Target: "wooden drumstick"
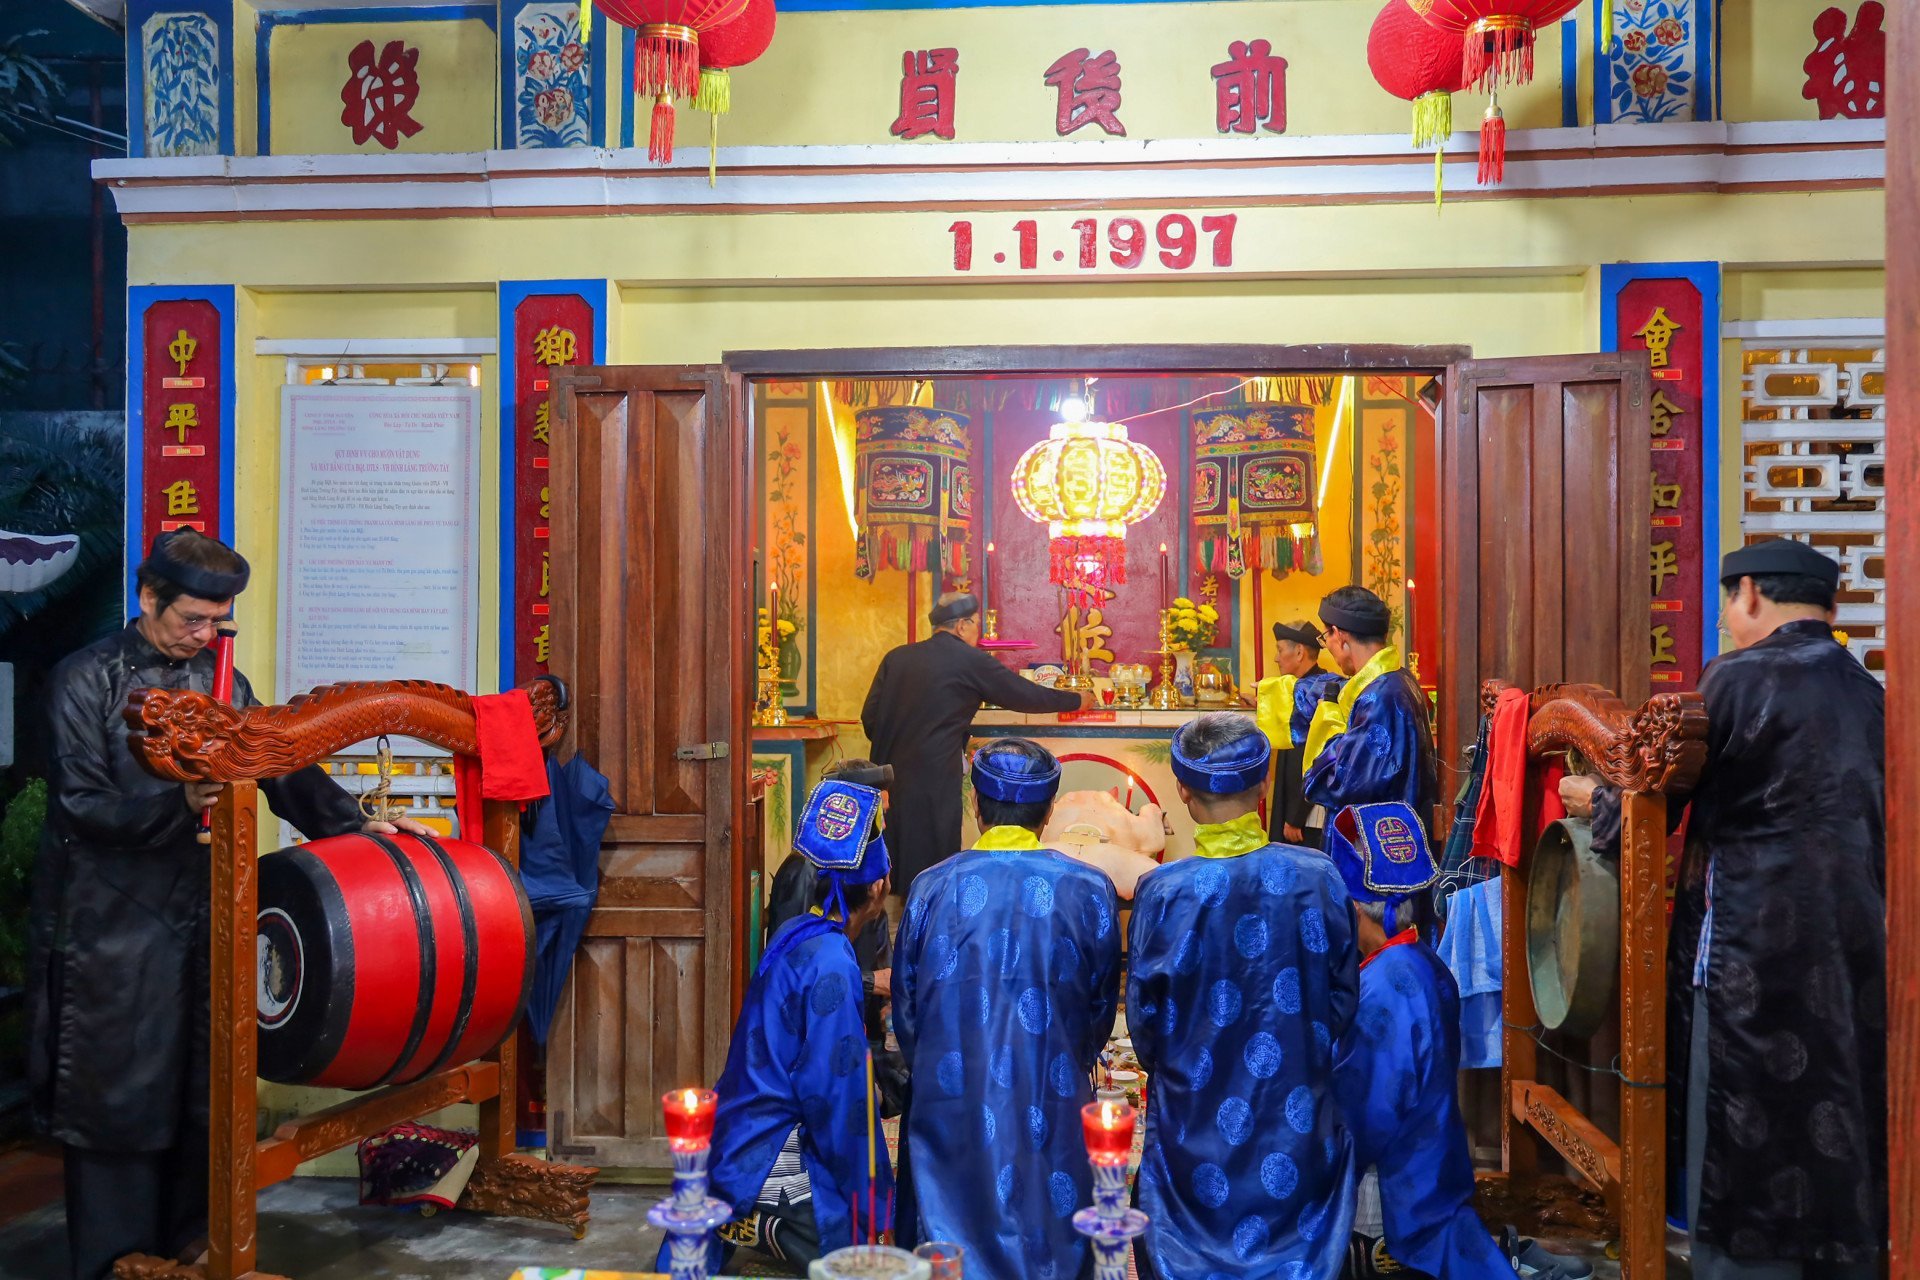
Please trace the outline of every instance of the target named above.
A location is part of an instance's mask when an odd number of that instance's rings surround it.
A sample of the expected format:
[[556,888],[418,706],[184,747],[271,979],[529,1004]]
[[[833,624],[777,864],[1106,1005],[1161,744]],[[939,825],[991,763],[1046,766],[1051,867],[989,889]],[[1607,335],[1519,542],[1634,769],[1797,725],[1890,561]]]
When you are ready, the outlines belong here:
[[[230,705],[233,700],[236,624],[230,617],[219,622],[213,645],[215,665],[211,694],[215,700]],[[197,838],[200,844],[211,844],[211,807],[200,814]]]

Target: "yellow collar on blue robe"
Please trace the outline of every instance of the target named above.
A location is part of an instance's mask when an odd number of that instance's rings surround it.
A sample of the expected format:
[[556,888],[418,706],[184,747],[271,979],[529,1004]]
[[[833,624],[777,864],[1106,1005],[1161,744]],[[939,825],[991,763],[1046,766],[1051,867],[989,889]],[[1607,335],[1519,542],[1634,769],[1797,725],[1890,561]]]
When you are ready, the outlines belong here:
[[1027,828],[1008,825],[992,827],[983,832],[973,848],[982,851],[1015,851],[1036,850],[1042,847],[1038,836]]
[[1336,700],[1320,702],[1316,707],[1309,730],[1303,762],[1303,772],[1310,769],[1331,740],[1347,730],[1353,709],[1360,695],[1379,677],[1402,666],[1401,656],[1395,646],[1387,645],[1382,648],[1353,676],[1345,682]]
[[1195,853],[1204,858],[1224,859],[1241,856],[1269,844],[1267,829],[1261,820],[1259,812],[1255,810],[1224,823],[1199,825],[1195,832]]

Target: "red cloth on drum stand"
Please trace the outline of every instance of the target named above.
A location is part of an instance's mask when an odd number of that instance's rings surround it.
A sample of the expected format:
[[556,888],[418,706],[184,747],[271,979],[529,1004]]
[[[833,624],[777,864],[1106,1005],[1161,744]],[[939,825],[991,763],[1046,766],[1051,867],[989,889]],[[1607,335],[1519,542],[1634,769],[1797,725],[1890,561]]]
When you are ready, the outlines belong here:
[[461,838],[477,842],[484,840],[483,801],[488,799],[527,802],[550,795],[545,764],[529,696],[524,690],[517,689],[493,695],[475,695],[470,698],[476,722],[477,756],[459,755],[455,759],[456,806]]
[[1487,771],[1475,818],[1472,855],[1495,859],[1507,866],[1518,866],[1523,850],[1531,847],[1547,824],[1566,816],[1558,794],[1558,782],[1567,774],[1563,758],[1545,759],[1530,781],[1528,776],[1526,733],[1530,700],[1527,691],[1508,687],[1498,695],[1489,733]]

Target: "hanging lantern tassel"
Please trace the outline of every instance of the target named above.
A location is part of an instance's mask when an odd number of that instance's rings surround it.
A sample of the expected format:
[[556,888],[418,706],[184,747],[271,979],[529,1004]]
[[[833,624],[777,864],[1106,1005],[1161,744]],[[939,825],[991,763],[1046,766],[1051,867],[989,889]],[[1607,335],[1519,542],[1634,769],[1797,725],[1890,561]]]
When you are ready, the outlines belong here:
[[1435,147],[1435,209],[1441,208],[1443,196],[1445,144],[1453,134],[1452,96],[1450,92],[1436,90],[1421,95],[1413,100],[1413,144],[1416,148]]
[[730,73],[726,68],[704,67],[700,70],[698,87],[693,100],[693,108],[709,113],[709,187],[717,186],[718,115],[730,113]]
[[664,92],[656,96],[652,111],[649,135],[649,159],[655,163],[667,164],[672,162],[675,113],[671,97]]
[[1500,184],[1503,180],[1506,151],[1506,127],[1503,114],[1496,98],[1487,108],[1480,133],[1478,183],[1483,186]]
[[670,23],[652,23],[638,28],[635,55],[635,90],[638,95],[666,95],[679,98],[692,98],[697,91],[699,80],[699,46],[696,32],[692,27]]
[[1492,87],[1502,83],[1529,83],[1533,78],[1535,33],[1530,20],[1512,15],[1497,15],[1476,20],[1466,30],[1463,49],[1463,73],[1467,83],[1481,87]]

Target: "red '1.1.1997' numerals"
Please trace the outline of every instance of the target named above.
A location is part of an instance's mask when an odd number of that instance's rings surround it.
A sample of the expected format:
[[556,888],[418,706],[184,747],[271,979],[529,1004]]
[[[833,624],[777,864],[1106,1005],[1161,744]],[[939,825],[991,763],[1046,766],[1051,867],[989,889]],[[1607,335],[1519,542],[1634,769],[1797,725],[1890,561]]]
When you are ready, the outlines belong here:
[[[1100,267],[1102,252],[1113,267],[1129,270],[1142,266],[1151,250],[1156,253],[1160,264],[1169,270],[1186,270],[1198,263],[1202,237],[1210,237],[1210,262],[1215,268],[1232,266],[1236,214],[1202,215],[1197,228],[1193,219],[1183,214],[1168,214],[1157,220],[1150,235],[1145,222],[1132,216],[1108,219],[1103,229],[1098,219],[1084,218],[1070,224],[1075,238],[1070,246],[1053,248],[1049,255],[1053,263],[1065,263],[1071,254],[1079,269],[1091,270]],[[1038,270],[1041,257],[1040,232],[1037,220],[1025,219],[1013,223],[1013,251],[1019,270]],[[954,271],[969,271],[973,268],[975,228],[970,220],[952,222]],[[1003,250],[993,253],[994,263],[1005,264],[1010,254]]]

